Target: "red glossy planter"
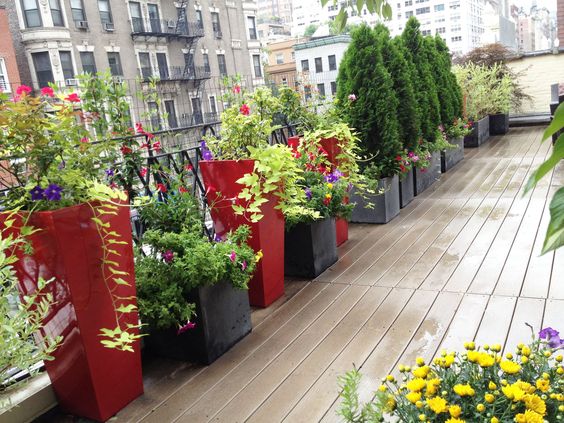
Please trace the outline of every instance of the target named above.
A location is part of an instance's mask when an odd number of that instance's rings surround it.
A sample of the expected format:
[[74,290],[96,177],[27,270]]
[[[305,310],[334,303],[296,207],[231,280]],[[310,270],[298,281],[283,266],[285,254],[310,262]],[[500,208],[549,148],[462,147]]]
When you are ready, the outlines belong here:
[[251,226],[252,237],[248,242],[255,252],[262,251],[264,256],[257,265],[255,274],[249,284],[249,296],[250,304],[254,306],[265,307],[269,305],[284,294],[284,219],[282,213],[275,209],[276,201],[274,197],[262,206],[261,210],[264,216],[258,223],[251,223],[247,216],[239,216],[234,213],[232,206],[243,186],[235,182],[244,175],[253,171],[254,161],[250,160],[215,160],[213,161],[200,161],[200,168],[207,194],[207,200],[211,207],[211,215],[216,232],[220,237],[244,224]]
[[[103,272],[107,274],[110,269],[102,267],[102,244],[96,226],[92,221],[93,213],[90,205],[84,204],[58,210],[33,213],[27,224],[41,230],[29,237],[34,249],[33,256],[24,256],[19,252],[20,259],[14,264],[23,294],[36,291],[38,277],[56,280],[46,287],[53,295],[55,303],[44,323],[44,335],[53,336],[63,335],[63,342],[54,354],[55,360],[44,362],[60,407],[64,412],[99,421],[106,421],[143,392],[140,349],[139,341],[134,344],[135,353],[105,348],[100,342],[100,328],[116,328],[116,316],[113,303],[106,287]],[[118,263],[114,267],[129,274],[120,276],[130,285],[115,285],[114,295],[136,298],[131,228],[128,207],[120,207],[117,216],[105,215],[100,218],[105,222],[110,222],[112,231],[119,233],[124,244],[112,244],[112,248],[120,255],[112,254],[111,260]],[[138,313],[127,313],[120,316],[119,320],[122,325],[138,323]],[[4,213],[0,218],[3,227],[6,217]]]
[[[328,161],[332,164],[333,170],[339,167],[339,162],[338,157],[341,153],[341,148],[338,144],[338,141],[335,137],[322,139],[321,138],[320,143],[323,148],[327,153]],[[348,224],[347,220],[343,219],[336,219],[336,240],[337,246],[341,245],[348,240]]]

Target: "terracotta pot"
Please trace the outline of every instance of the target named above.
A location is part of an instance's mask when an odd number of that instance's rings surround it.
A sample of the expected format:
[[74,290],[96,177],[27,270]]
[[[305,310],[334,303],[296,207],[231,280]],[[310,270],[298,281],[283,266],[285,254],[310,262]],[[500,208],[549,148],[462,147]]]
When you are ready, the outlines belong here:
[[264,216],[258,223],[252,223],[247,216],[236,215],[231,206],[244,186],[235,182],[244,175],[253,171],[254,165],[254,160],[215,160],[200,162],[200,168],[216,233],[222,236],[244,224],[251,226],[251,238],[248,242],[255,252],[262,251],[264,257],[258,262],[255,274],[249,284],[249,296],[250,304],[254,306],[266,307],[284,294],[284,219],[282,213],[274,208],[276,204],[276,196],[271,196],[269,202],[264,204],[261,209]]
[[[140,349],[140,341],[133,343],[134,353],[105,348],[101,343],[100,328],[116,328],[116,315],[112,298],[106,286],[108,281],[115,296],[134,298],[125,304],[136,304],[136,294],[130,217],[128,207],[118,207],[116,215],[104,215],[99,218],[110,225],[107,229],[119,233],[119,243],[110,246],[118,254],[111,254],[112,265],[102,266],[102,243],[96,226],[92,219],[94,214],[90,203],[52,211],[34,212],[26,223],[40,230],[28,238],[33,247],[33,256],[25,256],[20,252],[16,252],[20,259],[14,265],[23,294],[36,291],[38,277],[55,280],[45,288],[52,293],[55,303],[46,319],[43,334],[52,337],[62,335],[64,340],[54,354],[54,360],[45,362],[45,367],[49,376],[60,407],[64,412],[99,421],[106,421],[143,392]],[[122,328],[127,324],[137,325],[138,321],[137,312],[117,315]],[[127,274],[118,275],[128,284],[116,285],[106,279],[111,267]],[[22,215],[16,217],[16,227],[21,227]],[[3,228],[7,215],[2,214],[1,223]],[[136,329],[129,329],[134,333],[138,333]]]

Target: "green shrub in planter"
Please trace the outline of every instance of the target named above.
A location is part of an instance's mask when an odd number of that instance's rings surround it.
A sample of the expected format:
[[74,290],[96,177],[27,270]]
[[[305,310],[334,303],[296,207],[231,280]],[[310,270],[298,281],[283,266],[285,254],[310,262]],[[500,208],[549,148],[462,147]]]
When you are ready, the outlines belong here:
[[446,130],[453,124],[455,119],[460,119],[463,115],[463,101],[462,92],[455,75],[452,70],[451,53],[446,43],[440,35],[437,33],[434,39],[437,52],[441,61],[441,68],[446,75],[447,83],[447,90],[450,95],[449,99],[451,103],[451,108],[452,114],[447,121],[444,122]]

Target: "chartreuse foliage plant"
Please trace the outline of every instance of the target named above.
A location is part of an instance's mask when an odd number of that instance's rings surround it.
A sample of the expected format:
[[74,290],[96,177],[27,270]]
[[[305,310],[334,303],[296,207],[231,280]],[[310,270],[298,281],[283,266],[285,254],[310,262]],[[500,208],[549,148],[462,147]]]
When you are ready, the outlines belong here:
[[213,242],[203,235],[201,216],[197,201],[190,193],[178,191],[176,187],[170,190],[165,201],[154,201],[141,207],[140,214],[142,221],[150,229],[143,234],[136,261],[136,271],[140,317],[143,323],[148,325],[149,329],[161,329],[190,327],[195,308],[187,299],[189,292],[196,288],[215,284],[221,281],[227,281],[239,289],[246,289],[259,258],[246,243],[250,233],[249,226],[243,225],[224,239],[216,238]]
[[[46,288],[53,281],[38,280],[37,291],[24,296],[20,296],[17,277],[13,265],[17,260],[16,256],[10,254],[12,250],[22,244],[22,240],[7,235],[5,231],[0,233],[0,325],[2,332],[0,339],[0,394],[21,384],[17,379],[13,378],[15,372],[27,371],[34,375],[38,370],[37,363],[42,360],[53,360],[52,354],[63,339],[59,337],[54,339],[45,338],[39,343],[34,342],[34,337],[43,327],[42,321],[49,313],[53,304],[53,298]],[[10,407],[9,401],[0,400],[0,411]]]
[[465,344],[466,352],[460,353],[444,351],[428,365],[423,358],[418,358],[413,366],[400,365],[398,369],[401,376],[387,375],[371,402],[360,403],[358,391],[361,375],[356,369],[339,378],[342,402],[338,413],[348,422],[364,423],[382,421],[389,418],[403,422],[470,423],[480,422],[495,423],[529,423],[558,422],[564,418],[564,372],[562,352],[564,341],[553,328],[545,328],[539,332],[539,336],[528,345],[520,344],[514,353],[501,354],[501,345],[477,347],[472,341]]
[[[554,144],[550,157],[543,163],[538,168],[529,179],[525,188],[525,194],[533,189],[540,180],[556,168],[560,164],[561,166],[564,158],[564,134],[559,132],[564,129],[564,103],[559,105],[549,126],[545,131],[543,135],[544,142],[555,134],[560,133]],[[555,250],[564,245],[564,187],[560,187],[554,194],[550,204],[550,220],[543,245],[542,254]]]

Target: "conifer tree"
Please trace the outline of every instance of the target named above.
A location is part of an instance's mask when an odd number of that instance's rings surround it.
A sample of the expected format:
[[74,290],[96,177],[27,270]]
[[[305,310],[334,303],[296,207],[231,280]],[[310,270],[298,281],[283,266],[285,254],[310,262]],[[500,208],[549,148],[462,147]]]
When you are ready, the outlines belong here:
[[399,101],[398,114],[399,133],[401,141],[405,149],[412,150],[416,146],[421,135],[419,111],[414,88],[414,81],[412,70],[409,66],[405,58],[405,50],[401,43],[393,42],[390,38],[390,34],[388,29],[384,24],[380,24],[375,27],[374,31],[376,35],[377,43],[383,58],[385,66],[393,80],[393,88]]
[[450,125],[454,119],[462,117],[463,113],[463,99],[462,92],[455,75],[452,71],[452,63],[449,49],[446,43],[438,33],[435,38],[436,49],[442,60],[444,68],[448,70],[447,75],[449,90],[451,94],[452,108],[453,114],[448,124]]
[[414,71],[414,79],[416,90],[416,95],[417,101],[420,107],[421,131],[424,139],[429,142],[435,142],[437,128],[440,123],[440,112],[439,103],[436,86],[427,59],[426,51],[423,38],[420,31],[420,23],[412,16],[407,22],[403,33],[401,37],[404,45],[408,52],[408,60],[411,60]]
[[[375,33],[364,23],[352,32],[352,39],[339,67],[337,98],[342,111],[349,124],[359,132],[360,144],[364,154],[373,160],[382,171],[381,177],[392,176],[397,170],[395,159],[402,149],[402,145],[399,138],[397,114],[398,110],[398,100],[394,91],[392,78],[384,66],[382,56],[377,46]],[[353,102],[349,98],[352,93],[356,98]]]
[[452,94],[450,88],[448,74],[451,70],[446,68],[444,61],[437,49],[435,38],[429,36],[424,38],[424,49],[427,59],[428,64],[433,71],[432,73],[437,93],[437,97],[439,101],[440,113],[440,122],[444,125],[449,125],[452,121],[454,115]]

